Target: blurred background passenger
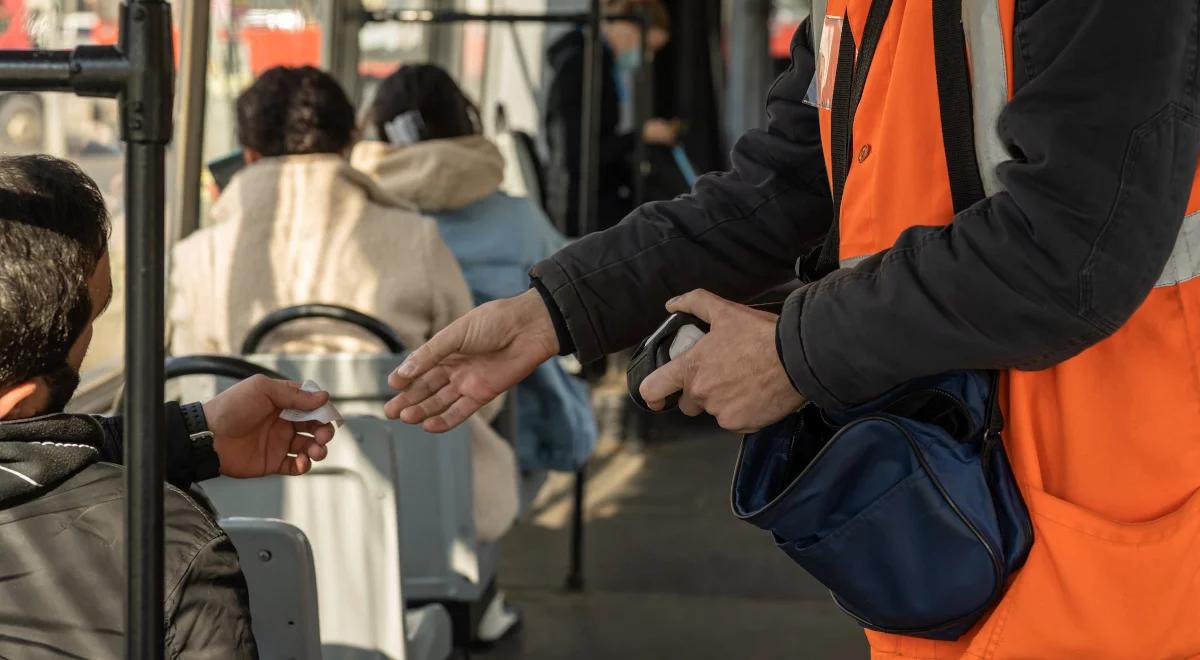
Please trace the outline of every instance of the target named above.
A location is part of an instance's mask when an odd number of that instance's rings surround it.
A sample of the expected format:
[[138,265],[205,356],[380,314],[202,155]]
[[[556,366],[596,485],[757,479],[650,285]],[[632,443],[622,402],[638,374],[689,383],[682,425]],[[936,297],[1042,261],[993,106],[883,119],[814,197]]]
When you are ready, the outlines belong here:
[[[352,164],[376,178],[385,192],[411,202],[436,220],[443,238],[458,260],[477,304],[518,295],[529,288],[529,269],[564,246],[565,240],[530,199],[512,197],[499,190],[504,177],[504,161],[495,143],[482,135],[478,110],[447,72],[434,64],[403,65],[381,83],[367,118],[380,140],[360,142],[353,151]],[[517,388],[518,417],[517,456],[526,481],[526,502],[534,495],[547,470],[575,471],[591,454],[598,434],[586,384],[565,372],[555,360],[543,364]]]
[[[648,145],[673,147],[679,138],[679,121],[655,118],[638,127],[633,100],[636,74],[642,58],[640,25],[631,21],[606,21],[601,25],[604,39],[602,93],[598,163],[600,168],[599,221],[591,230],[601,230],[614,225],[632,211],[635,203],[634,160],[638,130]],[[545,194],[547,210],[555,223],[573,237],[579,235],[580,159],[586,41],[584,31],[580,28],[567,33],[549,47],[546,60],[550,73],[543,113],[543,133],[547,149],[546,186]],[[604,12],[610,15],[631,15],[640,7],[648,19],[647,46],[651,54],[661,51],[670,40],[670,20],[668,12],[659,0],[604,0]]]
[[[369,177],[352,168],[347,159],[356,138],[355,109],[333,77],[312,67],[276,68],[266,71],[237,101],[237,135],[248,165],[235,175],[212,209],[212,223],[179,243],[172,254],[171,350],[174,355],[236,352],[252,325],[274,310],[302,304],[319,303],[342,305],[377,318],[391,327],[408,347],[416,347],[475,305],[455,259],[440,237],[436,223],[415,213],[411,206],[383,192]],[[476,528],[481,541],[497,540],[512,524],[518,508],[516,464],[512,449],[479,416],[471,419],[471,440]],[[378,343],[358,329],[328,320],[292,323],[271,334],[263,349],[275,352],[378,352]]]

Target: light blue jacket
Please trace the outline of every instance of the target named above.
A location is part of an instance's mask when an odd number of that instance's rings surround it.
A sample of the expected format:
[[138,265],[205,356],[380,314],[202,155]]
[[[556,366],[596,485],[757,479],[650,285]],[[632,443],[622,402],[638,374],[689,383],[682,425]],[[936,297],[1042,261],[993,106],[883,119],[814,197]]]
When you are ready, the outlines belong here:
[[[385,191],[416,203],[423,213],[435,219],[443,239],[457,259],[477,304],[521,294],[529,289],[528,271],[538,262],[559,250],[566,242],[533,201],[509,196],[498,190],[503,173],[503,161],[495,146],[481,137],[426,141],[407,147],[385,147],[377,143],[356,151],[355,164],[375,175]],[[541,365],[517,390],[518,438],[514,441],[521,468],[572,471],[583,465],[593,451],[598,433],[588,390],[584,382],[566,373],[555,359]]]

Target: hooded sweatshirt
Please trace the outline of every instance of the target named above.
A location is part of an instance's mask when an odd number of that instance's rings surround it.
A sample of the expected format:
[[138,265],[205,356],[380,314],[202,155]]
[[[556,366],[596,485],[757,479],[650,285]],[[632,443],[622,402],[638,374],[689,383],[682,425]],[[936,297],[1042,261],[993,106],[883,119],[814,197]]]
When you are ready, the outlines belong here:
[[[529,288],[528,270],[537,262],[555,253],[566,243],[539,208],[527,199],[511,197],[499,191],[504,177],[504,160],[496,145],[481,135],[443,140],[431,140],[400,147],[381,142],[361,142],[352,153],[352,164],[372,176],[386,193],[410,202],[435,219],[440,233],[459,262],[477,304],[520,294]],[[517,453],[522,469],[575,470],[584,463],[594,447],[597,431],[586,387],[553,361],[546,363],[518,387],[518,424]]]

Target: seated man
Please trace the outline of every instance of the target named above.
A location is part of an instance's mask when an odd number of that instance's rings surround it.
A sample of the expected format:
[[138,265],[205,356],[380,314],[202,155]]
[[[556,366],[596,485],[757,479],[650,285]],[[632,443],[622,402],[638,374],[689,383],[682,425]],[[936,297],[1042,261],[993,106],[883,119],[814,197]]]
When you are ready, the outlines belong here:
[[[125,497],[119,420],[62,413],[79,382],[79,369],[92,337],[92,325],[112,294],[107,248],[108,221],[102,198],[94,183],[73,165],[47,156],[0,158],[0,658],[61,657],[118,658],[124,653]],[[326,425],[289,423],[278,418],[284,408],[316,409],[329,395],[304,393],[295,384],[259,378],[237,385],[205,405],[167,406],[168,485],[164,497],[164,552],[166,657],[253,658],[257,653],[250,626],[246,587],[234,548],[212,516],[181,491],[195,481],[221,473],[237,477],[303,473],[324,456],[334,429]]]
[[[271,312],[294,305],[320,303],[342,305],[377,318],[394,329],[406,346],[416,347],[473,307],[472,297],[454,256],[440,238],[437,224],[381,190],[370,177],[352,168],[348,160],[356,135],[356,110],[332,76],[310,67],[268,69],[237,101],[237,136],[248,164],[230,182],[212,208],[212,224],[181,241],[175,248],[171,281],[171,352],[176,355],[235,352],[253,325]],[[481,540],[496,540],[511,526],[517,511],[516,468],[512,448],[477,417],[471,425],[476,530]],[[318,320],[288,324],[269,335],[266,348],[276,352],[379,352],[378,343],[357,328],[332,321]]]

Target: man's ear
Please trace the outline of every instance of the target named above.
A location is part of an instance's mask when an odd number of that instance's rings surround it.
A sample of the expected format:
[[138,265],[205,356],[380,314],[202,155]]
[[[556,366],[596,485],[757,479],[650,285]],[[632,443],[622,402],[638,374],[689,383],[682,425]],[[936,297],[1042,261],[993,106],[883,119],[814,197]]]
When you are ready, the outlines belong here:
[[38,380],[30,380],[12,387],[0,393],[0,420],[9,420],[30,418],[37,415],[35,396],[39,388]]

